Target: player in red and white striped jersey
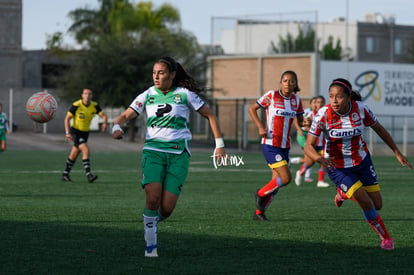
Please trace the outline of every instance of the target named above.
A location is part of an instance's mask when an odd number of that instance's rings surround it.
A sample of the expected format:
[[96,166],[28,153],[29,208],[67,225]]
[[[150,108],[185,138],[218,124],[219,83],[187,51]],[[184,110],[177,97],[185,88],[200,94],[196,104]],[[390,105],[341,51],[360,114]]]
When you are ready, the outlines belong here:
[[[412,167],[406,157],[402,155],[388,131],[380,124],[375,116],[367,106],[360,101],[361,97],[358,93],[352,90],[352,86],[346,79],[338,78],[331,83],[329,89],[329,104],[320,110],[314,119],[308,135],[305,147],[305,153],[314,160],[320,163],[327,168],[327,172],[331,180],[336,184],[338,191],[335,197],[335,203],[339,208],[345,199],[349,198],[357,202],[362,209],[365,218],[382,240],[381,249],[394,250],[394,243],[387,231],[382,219],[377,211],[382,208],[382,199],[376,173],[370,155],[363,137],[363,131],[365,127],[371,127],[391,149],[400,163],[404,166]],[[322,158],[315,150],[313,146],[322,132],[326,139],[325,154]]]
[[[289,162],[290,140],[290,132],[293,120],[296,116],[301,127],[303,120],[303,107],[300,98],[296,93],[299,89],[296,72],[291,71],[287,71],[282,74],[280,82],[280,90],[271,90],[266,93],[253,104],[249,108],[249,114],[259,129],[259,133],[261,137],[262,150],[269,167],[272,169],[272,180],[255,193],[257,209],[253,217],[255,220],[266,221],[268,220],[264,213],[280,188],[290,183],[292,177],[288,166]],[[259,108],[266,109],[266,114],[267,122],[265,127],[259,118],[257,112]]]
[[[302,182],[302,176],[306,173],[311,169],[315,162],[315,161],[311,159],[305,155],[304,158],[304,162],[301,167],[296,173],[295,180],[295,185],[300,186]],[[325,104],[325,98],[321,95],[316,97],[315,104],[315,109],[310,113],[306,119],[310,119],[311,122],[316,116],[318,112]],[[322,187],[324,188],[329,187],[329,183],[324,181],[325,173],[325,169],[321,164],[318,173],[318,178],[317,187]],[[317,139],[314,146],[315,150],[321,155],[323,155],[324,146],[325,144],[325,140],[324,135],[321,134]],[[307,127],[308,132],[310,127]]]

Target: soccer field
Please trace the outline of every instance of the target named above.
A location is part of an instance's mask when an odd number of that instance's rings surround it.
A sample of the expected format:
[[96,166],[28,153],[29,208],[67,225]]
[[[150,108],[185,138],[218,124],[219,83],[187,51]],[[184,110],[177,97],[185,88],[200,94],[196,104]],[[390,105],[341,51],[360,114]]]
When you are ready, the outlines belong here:
[[[159,258],[144,258],[142,212],[145,196],[140,184],[141,153],[112,153],[97,152],[92,155],[92,171],[100,176],[94,184],[87,183],[80,160],[76,163],[72,173],[73,184],[62,182],[60,178],[68,152],[22,151],[10,150],[0,154],[0,274],[266,274],[310,274],[412,274],[414,266],[414,192],[413,171],[401,166],[394,157],[374,157],[385,206],[380,212],[397,248],[392,252],[379,249],[380,239],[363,218],[360,208],[353,201],[346,201],[341,208],[335,207],[333,199],[336,191],[334,187],[316,188],[317,168],[313,174],[315,181],[298,187],[293,182],[281,190],[266,214],[271,222],[265,223],[252,220],[254,205],[253,192],[268,181],[271,174],[260,153],[235,153],[243,158],[244,165],[214,168],[210,153],[194,152],[191,161],[190,172],[175,210],[169,219],[159,224]],[[292,165],[293,174],[300,165]]]

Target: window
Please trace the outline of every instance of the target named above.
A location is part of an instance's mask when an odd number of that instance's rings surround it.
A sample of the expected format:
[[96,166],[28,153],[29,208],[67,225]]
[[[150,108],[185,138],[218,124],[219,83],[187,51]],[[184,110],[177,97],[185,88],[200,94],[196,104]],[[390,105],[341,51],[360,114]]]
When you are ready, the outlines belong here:
[[398,38],[394,40],[394,54],[396,55],[400,55],[404,54],[403,41],[402,39],[398,39]]
[[366,40],[366,52],[369,53],[377,53],[378,51],[377,39],[374,37],[367,37]]

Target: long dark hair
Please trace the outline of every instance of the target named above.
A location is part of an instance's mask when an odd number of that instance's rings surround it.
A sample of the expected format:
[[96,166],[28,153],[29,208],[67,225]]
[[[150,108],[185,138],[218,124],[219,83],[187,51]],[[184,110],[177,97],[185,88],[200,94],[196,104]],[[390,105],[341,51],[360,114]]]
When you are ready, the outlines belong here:
[[362,100],[362,98],[359,92],[355,91],[352,88],[352,84],[347,80],[342,78],[338,78],[333,80],[329,87],[329,89],[333,86],[340,86],[345,92],[348,96],[351,96],[351,100],[360,101]]
[[173,83],[174,86],[179,86],[184,87],[198,94],[201,90],[200,86],[197,84],[193,77],[188,74],[181,65],[181,64],[177,62],[171,57],[167,56],[163,56],[155,63],[161,63],[165,64],[170,72],[171,72],[175,71],[176,73]]

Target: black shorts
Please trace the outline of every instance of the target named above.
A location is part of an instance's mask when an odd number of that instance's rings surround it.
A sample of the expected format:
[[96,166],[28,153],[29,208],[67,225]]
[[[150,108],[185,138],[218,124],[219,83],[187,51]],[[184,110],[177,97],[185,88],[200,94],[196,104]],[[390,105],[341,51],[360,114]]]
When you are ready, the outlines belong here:
[[86,132],[78,130],[74,128],[71,128],[71,133],[73,141],[75,147],[79,147],[78,146],[83,143],[87,143],[88,138],[89,134],[89,132]]

